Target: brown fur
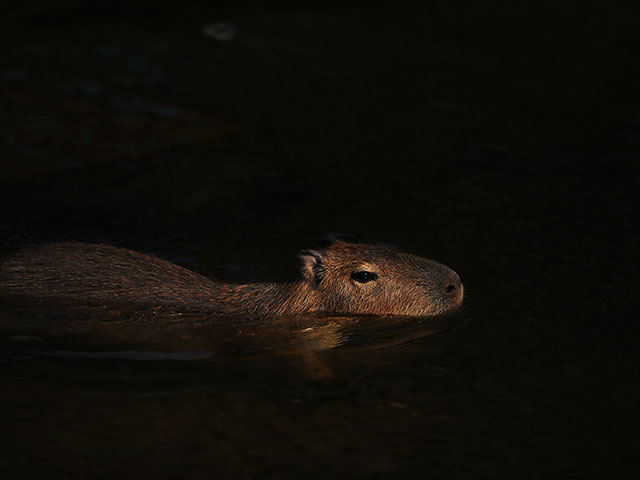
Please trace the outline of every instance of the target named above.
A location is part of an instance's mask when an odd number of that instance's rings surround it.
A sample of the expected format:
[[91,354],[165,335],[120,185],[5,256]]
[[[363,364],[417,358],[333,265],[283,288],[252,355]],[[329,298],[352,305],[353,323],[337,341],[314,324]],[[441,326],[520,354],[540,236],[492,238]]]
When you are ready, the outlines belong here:
[[[294,282],[278,283],[233,284],[216,282],[189,270],[153,256],[107,245],[76,243],[60,243],[17,252],[0,262],[0,295],[25,297],[37,299],[55,299],[94,305],[124,304],[208,310],[226,314],[244,314],[273,315],[324,312],[355,314],[384,314],[418,316],[442,314],[456,310],[462,304],[463,290],[459,277],[454,271],[439,263],[383,247],[337,241],[322,249],[305,251],[300,254],[302,278]],[[366,270],[377,275],[376,281],[360,283],[352,279],[352,273]]]

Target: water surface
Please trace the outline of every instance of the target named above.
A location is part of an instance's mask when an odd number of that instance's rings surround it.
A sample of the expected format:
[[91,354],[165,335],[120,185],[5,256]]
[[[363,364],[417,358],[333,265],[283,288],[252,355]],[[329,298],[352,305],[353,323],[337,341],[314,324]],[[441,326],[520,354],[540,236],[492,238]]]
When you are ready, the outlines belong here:
[[[453,267],[464,280],[467,310],[455,318],[423,321],[386,318],[308,317],[262,322],[111,308],[87,313],[33,303],[23,306],[0,301],[0,476],[8,478],[205,478],[260,479],[340,478],[555,479],[640,478],[638,277],[640,84],[638,54],[640,15],[634,2],[476,2],[326,2],[310,7],[294,2],[92,2],[44,0],[0,7],[2,70],[0,104],[0,255],[31,245],[62,240],[102,242],[158,255],[214,278],[240,282],[277,280],[296,268],[296,254],[327,233],[342,233],[353,241],[382,242]],[[221,22],[234,25],[235,37],[222,41],[202,33],[206,26]]]

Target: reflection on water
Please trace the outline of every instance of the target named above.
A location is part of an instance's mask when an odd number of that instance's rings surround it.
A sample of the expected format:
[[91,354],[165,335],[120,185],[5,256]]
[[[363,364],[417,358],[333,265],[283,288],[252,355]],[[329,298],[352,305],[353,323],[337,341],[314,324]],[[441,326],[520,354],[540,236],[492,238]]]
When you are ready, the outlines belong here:
[[[225,361],[277,355],[297,355],[309,359],[317,354],[331,352],[332,356],[389,348],[463,324],[463,315],[423,318],[384,316],[303,315],[291,317],[254,318],[232,318],[197,312],[179,313],[154,309],[143,311],[85,310],[81,311],[49,305],[45,308],[33,307],[27,310],[18,307],[0,312],[1,353],[4,358],[25,360],[46,357],[74,360],[101,359],[151,361],[168,360],[180,361],[201,360],[214,360]],[[323,376],[330,374],[324,369]]]
[[212,353],[204,351],[164,352],[148,352],[131,350],[117,351],[100,351],[96,352],[90,351],[63,350],[59,349],[52,349],[50,350],[25,350],[26,358],[33,358],[38,356],[69,359],[110,359],[133,360],[139,360],[143,361],[150,360],[181,360],[185,361],[192,360],[205,360],[213,357]]
[[[606,417],[591,415],[605,404],[613,411],[632,412],[637,395],[624,386],[628,373],[611,374],[602,358],[588,365],[558,353],[557,346],[548,354],[519,335],[517,320],[512,328],[503,321],[498,331],[484,319],[470,322],[466,312],[447,318],[308,316],[269,319],[215,318],[199,313],[103,311],[81,312],[34,306],[26,309],[4,307],[0,314],[0,389],[2,396],[0,447],[0,466],[6,465],[10,479],[28,475],[88,478],[208,478],[214,473],[224,478],[357,478],[396,475],[419,479],[425,471],[442,478],[538,478],[540,457],[546,474],[584,472],[581,465],[588,460],[593,479],[610,470],[610,455],[626,458],[628,437],[606,427]],[[565,345],[570,338],[558,327],[545,333],[545,344]],[[592,387],[605,380],[618,394]]]
[[[360,2],[364,8],[340,8],[338,2],[312,9],[250,5],[235,9],[211,1],[181,8],[174,1],[127,7],[126,16],[109,2],[47,2],[13,2],[4,22],[6,63],[0,99],[0,254],[35,243],[72,239],[116,243],[142,251],[179,254],[181,265],[230,280],[259,281],[284,269],[292,254],[325,229],[365,235],[363,240],[388,242],[447,261],[460,272],[473,297],[474,318],[424,319],[319,316],[260,321],[158,311],[133,312],[111,308],[86,312],[29,305],[26,309],[0,301],[0,479],[396,479],[640,479],[640,390],[638,386],[637,257],[638,105],[637,16],[629,2],[521,2],[423,2],[425,9],[398,8],[398,2]],[[224,45],[201,35],[202,27],[226,11],[239,28],[237,38]]]

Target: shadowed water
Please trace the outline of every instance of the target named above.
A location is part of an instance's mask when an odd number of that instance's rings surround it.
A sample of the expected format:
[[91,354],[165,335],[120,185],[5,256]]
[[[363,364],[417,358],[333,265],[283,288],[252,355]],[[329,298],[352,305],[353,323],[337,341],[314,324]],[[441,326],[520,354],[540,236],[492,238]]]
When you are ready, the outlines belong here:
[[210,277],[236,282],[270,281],[287,277],[299,253],[326,232],[341,233],[352,241],[381,242],[453,267],[463,278],[466,310],[450,318],[416,319],[384,317],[308,316],[263,320],[120,308],[86,310],[53,304],[0,302],[0,478],[121,479],[566,479],[640,479],[640,329],[637,321],[639,236],[640,81],[638,55],[640,20],[637,2],[552,1],[524,2],[325,2],[309,7],[298,2],[94,2],[41,0],[1,5],[0,140],[0,255],[32,245],[62,241],[106,243],[158,255]]
[[28,360],[44,357],[81,360],[85,359],[154,360],[209,360],[228,361],[269,356],[292,355],[308,357],[320,354],[365,353],[372,350],[389,348],[449,329],[462,326],[465,321],[461,313],[442,317],[418,318],[395,316],[339,316],[324,314],[256,318],[228,317],[197,312],[179,313],[161,309],[134,311],[111,309],[87,309],[55,306],[49,302],[46,306],[6,309],[0,312],[0,329],[4,342],[1,356],[6,360]]
[[[2,390],[12,415],[4,419],[13,436],[5,451],[11,454],[11,471],[42,474],[41,465],[49,463],[81,475],[135,475],[147,478],[183,475],[185,465],[191,465],[190,475],[199,476],[214,471],[233,477],[238,470],[249,476],[279,475],[318,478],[345,474],[352,479],[375,472],[400,472],[411,477],[426,468],[448,477],[493,477],[497,461],[503,476],[515,475],[524,468],[535,470],[542,454],[545,465],[561,465],[572,471],[586,452],[574,439],[597,427],[601,433],[591,441],[606,447],[607,456],[592,456],[589,460],[597,475],[609,468],[610,451],[624,459],[626,439],[616,431],[608,432],[596,416],[584,424],[585,414],[610,397],[611,392],[592,388],[596,383],[623,386],[624,370],[612,376],[596,354],[593,362],[571,360],[573,354],[544,353],[510,329],[472,321],[468,311],[449,317],[425,319],[389,317],[304,316],[272,319],[218,318],[195,313],[179,314],[157,310],[141,312],[113,311],[73,313],[50,306],[2,310],[0,357]],[[547,345],[571,344],[560,325],[547,333]],[[616,408],[626,409],[633,396],[619,396]],[[30,452],[36,453],[38,462],[32,464]],[[248,454],[251,462],[240,466]]]

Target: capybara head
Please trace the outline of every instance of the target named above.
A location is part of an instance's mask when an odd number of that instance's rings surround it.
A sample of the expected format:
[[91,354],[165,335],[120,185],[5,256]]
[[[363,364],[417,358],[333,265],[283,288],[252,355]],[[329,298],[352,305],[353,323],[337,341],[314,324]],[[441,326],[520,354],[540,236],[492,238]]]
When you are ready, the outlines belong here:
[[357,314],[380,314],[418,316],[438,315],[453,312],[461,306],[463,298],[463,286],[457,273],[440,263],[392,249],[373,245],[347,243],[342,241],[335,241],[323,248],[303,251],[300,255],[303,278],[308,282],[318,310]]

